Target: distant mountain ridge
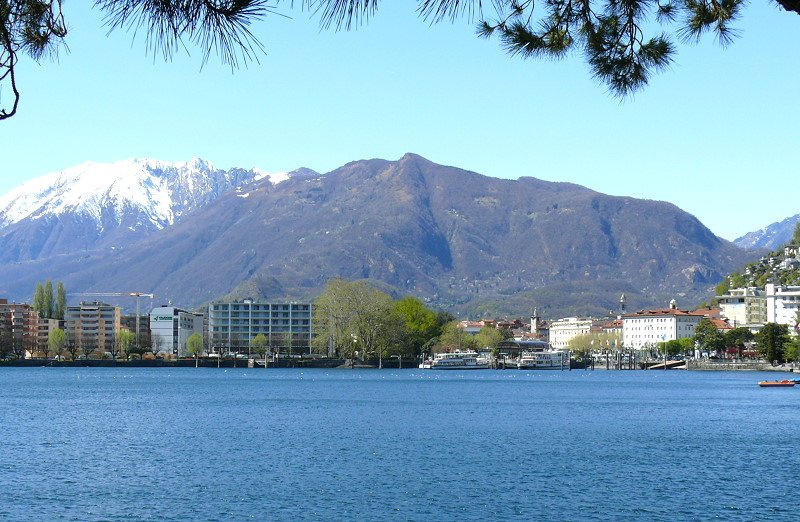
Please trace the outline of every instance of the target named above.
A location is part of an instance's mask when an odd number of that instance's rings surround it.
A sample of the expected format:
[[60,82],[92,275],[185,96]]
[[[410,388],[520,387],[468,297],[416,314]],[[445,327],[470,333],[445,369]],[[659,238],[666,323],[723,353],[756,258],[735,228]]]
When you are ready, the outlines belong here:
[[148,159],[133,159],[108,164],[90,162],[32,180],[0,197],[0,261],[9,262],[23,261],[80,250],[88,251],[105,246],[121,247],[180,221],[186,214],[196,211],[231,190],[265,178],[277,183],[287,178],[285,174],[270,174],[254,169],[218,170],[207,161],[197,158],[187,162],[171,163]]
[[800,221],[800,213],[770,225],[757,231],[750,232],[734,240],[735,244],[743,248],[754,249],[760,248],[774,250],[789,242],[792,238],[795,225]]
[[669,203],[605,195],[572,183],[555,183],[528,177],[512,180],[492,178],[458,168],[438,165],[411,153],[394,162],[380,159],[354,161],[322,176],[312,171],[297,171],[278,184],[262,177],[231,190],[139,241],[119,242],[111,252],[107,243],[83,250],[29,258],[25,261],[0,262],[0,295],[29,296],[35,282],[46,277],[63,280],[72,291],[108,291],[110,287],[153,293],[189,308],[223,296],[274,299],[312,299],[332,276],[368,280],[398,295],[415,294],[437,307],[463,313],[526,315],[536,306],[547,314],[602,314],[615,309],[621,292],[626,293],[630,309],[665,304],[673,297],[691,307],[709,295],[715,283],[753,259],[753,255],[716,236],[695,218]]

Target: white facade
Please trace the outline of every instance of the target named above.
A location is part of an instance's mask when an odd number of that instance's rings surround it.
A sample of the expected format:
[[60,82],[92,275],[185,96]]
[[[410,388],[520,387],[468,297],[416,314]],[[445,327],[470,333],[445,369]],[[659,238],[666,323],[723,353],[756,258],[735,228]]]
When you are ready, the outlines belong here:
[[748,288],[740,288],[730,289],[728,293],[717,297],[721,314],[728,322],[732,327],[753,326],[751,325],[759,326],[767,322],[766,301],[764,292],[754,287]]
[[659,343],[693,336],[696,325],[705,317],[700,313],[692,312],[672,308],[659,310],[643,310],[636,313],[623,316],[623,348],[637,350],[642,349],[655,348]]
[[154,307],[150,314],[150,320],[151,340],[154,347],[158,346],[160,354],[173,354],[179,357],[188,355],[186,344],[189,337],[194,333],[203,334],[203,315],[192,313],[172,306]]
[[790,330],[796,332],[795,327],[798,323],[798,311],[800,311],[800,286],[784,286],[768,283],[765,287],[767,315],[767,322],[788,325]]
[[563,350],[568,349],[569,341],[575,337],[582,335],[589,334],[593,320],[589,319],[571,317],[552,321],[550,325],[549,336],[549,341],[552,349],[557,350]]

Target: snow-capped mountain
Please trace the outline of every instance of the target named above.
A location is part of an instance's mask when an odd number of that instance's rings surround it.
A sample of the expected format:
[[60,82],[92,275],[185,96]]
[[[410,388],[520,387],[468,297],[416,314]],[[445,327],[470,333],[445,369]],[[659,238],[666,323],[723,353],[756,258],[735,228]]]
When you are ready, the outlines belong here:
[[37,178],[18,187],[0,198],[0,261],[19,261],[72,251],[127,244],[180,221],[183,216],[203,207],[225,193],[263,179],[276,184],[288,178],[285,173],[272,174],[256,169],[239,169],[221,170],[201,159],[175,163],[146,159],[135,159],[109,163],[87,163]]
[[800,220],[800,213],[756,231],[750,232],[741,237],[733,241],[736,245],[746,249],[765,248],[773,250],[781,247],[792,239],[795,226]]

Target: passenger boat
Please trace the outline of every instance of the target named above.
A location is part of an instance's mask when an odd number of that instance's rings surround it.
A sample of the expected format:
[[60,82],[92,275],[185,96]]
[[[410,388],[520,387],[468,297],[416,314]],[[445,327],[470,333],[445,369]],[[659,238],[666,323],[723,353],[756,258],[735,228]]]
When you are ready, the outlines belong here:
[[474,352],[453,352],[451,353],[441,353],[435,354],[434,359],[425,361],[418,366],[422,369],[445,370],[468,370],[487,369],[490,367],[487,359],[480,357],[478,353]]
[[570,369],[570,361],[569,352],[563,351],[544,351],[542,352],[523,352],[520,357],[517,364],[518,369]]
[[757,384],[761,387],[792,387],[796,385],[796,380],[782,380],[780,381],[761,381]]

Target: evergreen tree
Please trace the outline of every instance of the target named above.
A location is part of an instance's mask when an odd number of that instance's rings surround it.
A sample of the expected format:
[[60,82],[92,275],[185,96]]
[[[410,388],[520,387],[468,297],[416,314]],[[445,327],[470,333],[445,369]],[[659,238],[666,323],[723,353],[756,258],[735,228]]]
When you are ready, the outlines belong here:
[[54,318],[54,300],[53,289],[51,281],[49,279],[45,281],[44,291],[43,314],[42,316],[46,318]]
[[45,292],[44,287],[42,283],[37,283],[36,285],[34,297],[33,302],[33,309],[37,311],[42,317],[44,310]]
[[760,354],[769,362],[782,361],[784,357],[784,345],[789,341],[788,326],[776,323],[766,323],[756,335],[755,338]]
[[55,307],[54,318],[63,321],[66,307],[66,291],[63,283],[59,281],[56,287],[56,300]]

